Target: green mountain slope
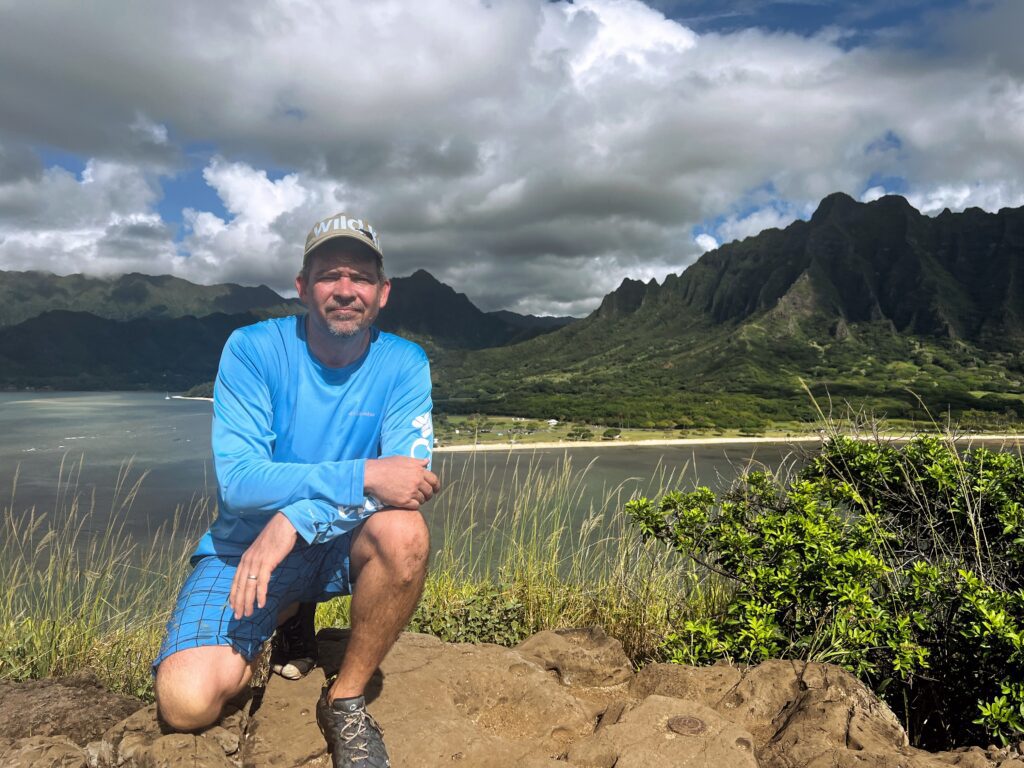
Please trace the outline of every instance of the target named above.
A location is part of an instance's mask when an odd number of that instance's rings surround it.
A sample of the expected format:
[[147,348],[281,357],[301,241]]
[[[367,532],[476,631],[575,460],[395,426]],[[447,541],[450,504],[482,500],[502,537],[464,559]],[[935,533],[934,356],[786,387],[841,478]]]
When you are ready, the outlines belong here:
[[440,379],[436,401],[446,409],[583,419],[635,425],[680,425],[759,426],[769,420],[812,417],[811,406],[800,380],[818,394],[865,404],[892,417],[923,416],[921,401],[935,413],[976,411],[1008,416],[1023,414],[1024,291],[1020,276],[1024,251],[1024,208],[989,214],[976,209],[931,218],[921,215],[900,197],[888,197],[865,205],[839,193],[824,199],[810,220],[760,234],[707,253],[680,275],[671,275],[661,284],[627,280],[586,320],[529,342],[449,359],[448,377]]
[[[66,278],[39,272],[0,272],[0,317],[22,320],[0,326],[0,387],[46,387],[60,389],[123,389],[146,388],[181,390],[213,380],[223,343],[233,329],[267,317],[303,311],[298,301],[281,297],[266,287],[250,288],[234,285],[201,286],[169,276],[128,275],[109,281],[75,275]],[[422,270],[409,277],[392,279],[392,300],[379,319],[379,327],[414,338],[437,355],[448,349],[475,349],[531,338],[559,326],[545,318],[514,315],[498,316],[482,312],[465,297]]]
[[467,297],[441,282],[424,270],[419,270],[407,277],[393,278],[389,302],[381,312],[377,324],[381,329],[413,338],[423,343],[428,349],[478,349],[505,345],[529,339],[566,325],[573,318],[539,318],[508,312],[485,313],[475,306]]
[[198,318],[190,316],[179,318],[142,318],[120,321],[97,317],[89,313],[54,310],[30,319],[15,326],[0,328],[0,386],[66,389],[149,389],[179,391],[213,378],[223,345],[232,330],[261,319],[252,313],[231,314],[217,313]]
[[80,274],[61,276],[35,271],[24,272],[0,271],[0,326],[14,325],[49,311],[64,310],[89,313],[97,317],[118,320],[128,320],[140,318],[175,318],[189,315],[199,317],[215,313],[233,314],[251,312],[264,316],[285,314],[297,311],[297,301],[283,298],[266,286],[248,287],[232,284],[200,285],[169,275],[153,276],[133,273],[109,279],[91,277]]

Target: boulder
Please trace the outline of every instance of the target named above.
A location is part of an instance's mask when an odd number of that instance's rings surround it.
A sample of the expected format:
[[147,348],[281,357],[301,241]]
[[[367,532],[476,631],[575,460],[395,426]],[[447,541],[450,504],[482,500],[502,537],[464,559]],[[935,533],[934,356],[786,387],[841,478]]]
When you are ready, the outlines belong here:
[[100,741],[87,746],[91,764],[99,768],[117,768],[121,766],[149,768],[236,768],[242,764],[243,755],[241,747],[246,735],[250,697],[248,693],[226,706],[224,715],[218,723],[199,734],[180,734],[172,732],[157,716],[156,705],[147,706],[107,730]]
[[6,768],[88,768],[86,753],[82,748],[66,737],[60,736],[34,736],[17,739],[6,739],[0,742],[0,764]]
[[[405,633],[385,660],[367,691],[368,710],[382,726],[393,764],[414,768],[458,763],[462,766],[540,766],[552,764],[573,740],[592,732],[599,710],[594,705],[578,700],[538,664],[513,650],[494,645],[450,645],[426,635]],[[323,754],[326,746],[315,724],[313,711],[325,674],[319,670],[297,683],[274,677],[269,681],[260,707],[252,716],[250,727],[252,737],[246,747],[246,764],[311,765],[315,754]],[[329,675],[339,665],[348,636],[345,630],[323,630],[319,636],[321,662]]]
[[535,659],[546,669],[555,671],[563,684],[587,687],[605,687],[628,683],[633,677],[633,668],[619,641],[609,637],[601,628],[567,629],[539,632],[517,646],[516,650]]

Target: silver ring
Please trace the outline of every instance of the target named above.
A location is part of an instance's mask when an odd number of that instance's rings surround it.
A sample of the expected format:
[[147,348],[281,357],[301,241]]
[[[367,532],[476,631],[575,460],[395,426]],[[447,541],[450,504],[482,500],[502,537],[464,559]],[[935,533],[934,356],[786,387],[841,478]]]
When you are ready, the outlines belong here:
[[250,580],[258,580],[258,576],[254,575],[248,575],[246,578]]

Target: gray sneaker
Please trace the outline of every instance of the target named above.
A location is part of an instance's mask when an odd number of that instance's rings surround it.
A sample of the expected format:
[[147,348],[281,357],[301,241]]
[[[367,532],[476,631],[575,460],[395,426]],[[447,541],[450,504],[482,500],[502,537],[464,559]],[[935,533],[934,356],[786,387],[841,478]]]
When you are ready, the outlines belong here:
[[325,686],[316,707],[317,722],[327,742],[328,751],[332,758],[333,768],[390,768],[390,763],[382,737],[382,729],[366,710],[364,696],[347,699],[336,699],[332,702],[328,701],[328,687]]

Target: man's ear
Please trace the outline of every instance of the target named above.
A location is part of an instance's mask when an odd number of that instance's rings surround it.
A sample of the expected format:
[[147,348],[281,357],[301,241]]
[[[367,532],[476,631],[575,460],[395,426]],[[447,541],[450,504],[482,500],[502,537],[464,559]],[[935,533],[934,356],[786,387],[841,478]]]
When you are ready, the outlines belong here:
[[390,279],[386,279],[382,285],[381,289],[381,293],[379,305],[382,309],[386,305],[390,293],[391,283]]
[[299,299],[305,304],[306,299],[306,280],[303,272],[300,272],[295,279],[295,284]]

